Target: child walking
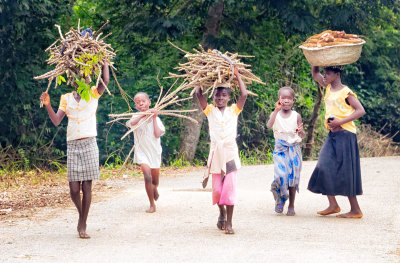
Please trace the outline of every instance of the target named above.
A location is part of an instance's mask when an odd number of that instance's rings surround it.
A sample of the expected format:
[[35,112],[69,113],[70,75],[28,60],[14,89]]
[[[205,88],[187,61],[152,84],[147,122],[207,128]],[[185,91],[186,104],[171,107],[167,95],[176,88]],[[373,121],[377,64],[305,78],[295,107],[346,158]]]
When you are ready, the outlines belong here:
[[294,90],[290,87],[285,86],[278,90],[278,100],[275,104],[275,110],[271,113],[270,118],[267,124],[267,128],[273,128],[275,142],[275,146],[273,154],[274,166],[274,179],[271,185],[271,190],[275,200],[275,212],[282,213],[286,202],[289,198],[288,210],[286,215],[291,216],[295,215],[294,205],[296,190],[299,191],[299,183],[302,166],[302,156],[301,149],[299,144],[305,136],[301,115],[292,109],[294,103],[295,95]]
[[[77,208],[79,215],[77,230],[80,238],[91,238],[86,232],[87,227],[86,223],[91,202],[92,188],[92,180],[98,179],[100,174],[99,163],[99,152],[96,139],[97,133],[97,128],[96,113],[98,105],[98,100],[105,90],[105,86],[101,83],[96,88],[92,86],[91,90],[94,96],[87,102],[81,99],[80,95],[75,91],[62,95],[57,113],[55,113],[51,105],[49,93],[43,92],[40,99],[45,106],[53,125],[58,126],[66,114],[68,118],[67,135],[67,171],[71,198]],[[107,85],[109,81],[109,71],[107,63],[103,63],[103,82]],[[81,200],[80,192],[81,188],[83,195]],[[77,88],[77,83],[72,83]]]
[[225,230],[225,234],[235,234],[232,225],[232,221],[233,211],[236,200],[236,193],[237,171],[241,166],[236,142],[238,117],[244,106],[248,92],[235,66],[234,73],[238,81],[241,94],[237,103],[228,107],[227,104],[230,101],[231,88],[221,87],[216,88],[213,95],[213,101],[216,106],[212,104],[208,104],[206,99],[203,95],[200,86],[197,90],[196,94],[202,108],[208,120],[210,137],[211,142],[210,147],[210,151],[207,165],[212,176],[212,194],[213,204],[218,204],[219,210],[219,214],[217,226],[220,230]]
[[[150,205],[149,209],[146,210],[147,213],[152,213],[156,212],[156,208],[155,201],[159,199],[159,194],[157,188],[159,184],[159,171],[161,163],[161,156],[162,150],[160,137],[165,133],[165,128],[158,115],[158,111],[149,108],[151,103],[149,96],[143,92],[139,92],[134,96],[135,108],[139,111],[144,112],[148,111],[149,112],[154,113],[153,117],[146,123],[140,126],[134,133],[134,143],[135,147],[134,152],[134,162],[140,165],[142,171],[144,176],[145,186],[146,192],[149,199]],[[136,125],[141,119],[146,117],[149,115],[144,115],[140,117],[133,117],[125,124],[129,127]]]
[[339,195],[347,196],[351,206],[350,212],[337,215],[337,217],[344,218],[361,218],[363,215],[359,206],[356,195],[362,195],[362,189],[359,152],[356,134],[356,127],[353,121],[364,115],[365,111],[357,97],[348,87],[342,84],[341,77],[343,66],[330,66],[324,68],[324,75],[320,74],[319,67],[312,67],[312,76],[318,83],[326,88],[324,99],[326,109],[325,118],[325,124],[329,133],[321,149],[317,165],[309,181],[308,188],[312,192],[327,195],[329,203],[328,208],[317,213],[321,215],[327,215],[340,212],[341,210],[334,196]]

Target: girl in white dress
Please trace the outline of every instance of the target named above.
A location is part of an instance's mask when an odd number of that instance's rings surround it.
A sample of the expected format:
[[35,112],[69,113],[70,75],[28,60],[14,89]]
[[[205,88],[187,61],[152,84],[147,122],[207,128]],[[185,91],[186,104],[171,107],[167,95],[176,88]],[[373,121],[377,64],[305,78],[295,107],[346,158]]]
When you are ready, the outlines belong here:
[[[153,109],[149,109],[151,102],[147,94],[143,92],[140,92],[135,95],[134,100],[136,109],[142,112],[148,111],[154,113],[153,117],[146,123],[140,126],[134,133],[134,143],[135,147],[134,154],[134,162],[139,164],[144,175],[145,187],[150,203],[150,208],[145,212],[150,213],[154,213],[156,209],[155,201],[158,201],[159,194],[157,189],[159,182],[159,170],[161,162],[161,156],[162,150],[160,137],[165,133],[165,128],[158,115],[158,111]],[[129,128],[135,125],[142,119],[148,115],[144,115],[140,117],[133,116],[126,124]]]
[[294,203],[296,191],[298,191],[301,168],[302,168],[302,158],[301,149],[299,144],[305,136],[302,121],[300,114],[293,110],[294,98],[295,94],[292,88],[284,86],[278,92],[278,100],[275,105],[275,110],[271,113],[270,118],[267,124],[267,128],[273,128],[275,143],[273,155],[274,165],[274,179],[271,185],[271,190],[274,196],[275,202],[275,212],[282,213],[286,202],[289,198],[289,203],[287,213],[288,216],[295,216]]

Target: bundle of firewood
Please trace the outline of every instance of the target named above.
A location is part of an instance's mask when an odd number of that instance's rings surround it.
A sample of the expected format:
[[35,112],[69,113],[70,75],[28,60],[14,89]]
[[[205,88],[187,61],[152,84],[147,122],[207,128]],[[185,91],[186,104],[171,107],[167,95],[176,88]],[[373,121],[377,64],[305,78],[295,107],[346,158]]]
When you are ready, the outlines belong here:
[[[176,105],[181,106],[181,103],[187,100],[192,99],[192,97],[180,98],[178,94],[183,91],[188,89],[188,83],[186,82],[181,83],[177,88],[173,90],[178,80],[176,80],[171,86],[167,92],[163,96],[163,87],[159,84],[161,90],[158,99],[156,103],[152,109],[157,110],[159,115],[165,115],[183,118],[188,119],[196,123],[198,122],[194,119],[182,114],[188,112],[197,111],[197,109],[191,110],[166,110],[165,108],[169,106]],[[119,114],[109,114],[110,117],[114,118],[114,120],[108,122],[107,124],[123,120],[128,120],[135,116],[136,117],[140,117],[146,114],[146,117],[142,118],[135,126],[131,127],[129,131],[122,136],[121,140],[125,138],[129,134],[134,131],[153,117],[154,113],[150,111],[143,112],[130,112]]]
[[[234,53],[226,52],[223,54],[217,50],[211,50],[205,51],[200,44],[200,50],[194,49],[195,53],[190,53],[181,49],[170,42],[170,44],[184,53],[188,61],[187,63],[181,63],[175,69],[186,73],[182,74],[169,73],[169,78],[185,78],[188,82],[187,87],[193,89],[191,94],[193,95],[197,87],[202,87],[204,92],[206,93],[210,91],[210,96],[212,96],[214,89],[221,86],[228,87],[234,90],[234,89],[238,87],[238,81],[234,74],[234,67],[237,67],[240,76],[245,84],[250,84],[253,82],[264,84],[261,79],[253,74],[249,68],[252,65],[244,64],[238,58],[251,57],[253,56],[245,56]],[[249,91],[249,94],[254,95],[256,94]]]
[[319,34],[314,35],[308,38],[302,45],[302,46],[310,48],[311,47],[320,47],[331,46],[347,44],[356,44],[361,43],[365,40],[361,39],[361,36],[353,34],[346,34],[345,31],[337,31],[327,30]]
[[[46,63],[50,65],[56,65],[54,69],[33,79],[48,79],[48,86],[46,91],[47,93],[53,80],[55,80],[55,88],[64,81],[68,84],[77,82],[87,86],[80,90],[88,94],[90,89],[92,78],[96,80],[96,88],[100,82],[105,86],[108,93],[111,94],[101,78],[102,72],[102,66],[103,62],[107,62],[109,66],[115,69],[111,62],[112,58],[116,55],[112,47],[103,40],[111,34],[111,33],[103,37],[101,31],[108,21],[98,30],[93,32],[88,28],[82,32],[79,23],[77,29],[72,28],[63,36],[59,25],[55,25],[58,29],[60,37],[44,51],[49,52],[49,58]],[[65,72],[67,80],[62,76]]]
[[[182,102],[183,102],[193,98],[191,97],[180,98],[179,93],[188,89],[188,83],[185,81],[181,83],[178,87],[174,89],[175,85],[177,84],[178,80],[175,81],[170,87],[167,92],[163,95],[164,88],[160,83],[157,76],[157,80],[160,88],[160,93],[156,103],[152,109],[157,111],[159,115],[173,116],[174,117],[184,118],[196,123],[198,123],[197,120],[182,114],[189,112],[197,111],[197,109],[189,110],[182,110],[166,109],[167,107],[175,105],[180,106]],[[145,115],[138,123],[130,128],[121,138],[122,140],[131,133],[138,129],[141,126],[149,121],[153,117],[155,113],[149,109],[148,111],[142,112],[129,112],[118,114],[110,114],[108,115],[114,119],[106,123],[108,124],[123,121],[129,120],[135,117],[139,118]],[[133,145],[121,168],[124,167],[128,160],[134,149],[135,145]]]

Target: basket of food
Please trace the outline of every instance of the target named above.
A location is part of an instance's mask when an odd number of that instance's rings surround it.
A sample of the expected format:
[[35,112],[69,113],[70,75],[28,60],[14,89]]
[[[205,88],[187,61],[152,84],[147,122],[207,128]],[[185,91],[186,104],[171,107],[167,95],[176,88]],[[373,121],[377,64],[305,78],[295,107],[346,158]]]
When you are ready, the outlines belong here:
[[313,66],[331,66],[351,64],[357,61],[361,55],[362,47],[365,42],[359,35],[347,34],[343,31],[337,31],[327,30],[319,34],[312,36],[305,41],[299,48],[301,48],[308,62]]

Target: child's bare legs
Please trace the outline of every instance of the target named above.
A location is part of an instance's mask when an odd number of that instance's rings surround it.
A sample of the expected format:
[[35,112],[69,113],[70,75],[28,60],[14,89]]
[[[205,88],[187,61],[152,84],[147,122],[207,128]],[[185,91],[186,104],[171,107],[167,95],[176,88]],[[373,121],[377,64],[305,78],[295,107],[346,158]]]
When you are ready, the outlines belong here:
[[73,182],[69,182],[70,192],[70,196],[78,211],[79,217],[78,221],[77,230],[79,233],[81,230],[82,211],[82,206],[80,194],[80,183],[79,181],[75,181]]
[[[78,181],[73,182],[69,182],[70,190],[70,194],[71,198],[75,205],[78,211],[79,215],[77,230],[81,238],[87,238],[91,237],[86,233],[86,223],[91,202],[91,196],[92,180],[88,181],[83,181],[82,183]],[[80,195],[80,190],[82,184],[82,189],[83,194],[82,201]]]
[[340,212],[340,208],[336,200],[335,196],[331,196],[330,195],[326,196],[328,197],[329,204],[328,208],[322,211],[318,211],[317,213],[321,215],[327,215]]
[[145,212],[149,213],[153,213],[156,211],[156,207],[154,201],[154,187],[152,181],[151,171],[150,167],[146,164],[141,164],[141,169],[144,175],[145,186],[146,192],[148,196],[150,204],[150,208]]
[[234,207],[233,205],[226,205],[226,209],[227,217],[225,233],[228,234],[234,234],[234,232],[232,228],[232,219]]
[[159,169],[151,169],[152,182],[153,186],[154,196],[154,200],[157,201],[159,197],[158,188],[157,190],[159,183]]
[[219,205],[218,203],[218,205],[220,212],[220,216],[219,214],[217,225],[218,229],[223,230],[225,230],[226,224],[226,210],[224,205]]
[[350,212],[338,215],[337,216],[337,217],[344,218],[361,218],[363,215],[358,203],[356,196],[348,196],[349,201],[351,206],[351,208]]
[[288,208],[287,215],[292,216],[296,215],[295,214],[294,208],[294,204],[296,192],[296,187],[289,187],[289,203]]
[[91,180],[89,181],[83,181],[82,184],[82,191],[83,195],[82,200],[82,222],[81,220],[82,227],[80,235],[86,235],[84,236],[80,236],[83,237],[88,238],[89,237],[86,233],[86,222],[88,217],[89,209],[91,204],[92,192],[92,182]]

